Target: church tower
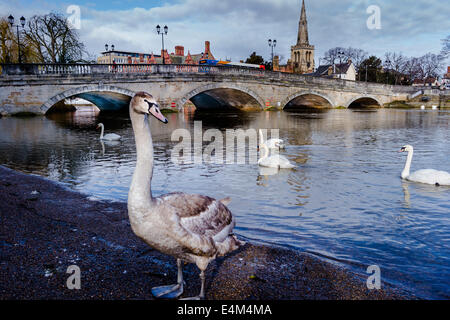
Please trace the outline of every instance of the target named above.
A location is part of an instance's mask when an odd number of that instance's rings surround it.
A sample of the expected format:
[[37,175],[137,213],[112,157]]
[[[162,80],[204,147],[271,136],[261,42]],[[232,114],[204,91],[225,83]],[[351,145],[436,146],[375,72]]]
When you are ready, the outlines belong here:
[[293,69],[293,73],[307,73],[314,72],[314,46],[309,44],[307,22],[305,4],[303,0],[302,5],[299,23],[298,31],[297,44],[291,47],[291,62]]

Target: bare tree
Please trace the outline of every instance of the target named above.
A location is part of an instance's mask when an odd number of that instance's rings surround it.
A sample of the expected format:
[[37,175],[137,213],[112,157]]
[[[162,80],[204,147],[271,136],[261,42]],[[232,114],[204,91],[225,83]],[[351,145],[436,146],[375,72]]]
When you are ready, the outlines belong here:
[[387,74],[391,73],[394,78],[395,83],[393,84],[397,85],[400,81],[404,73],[406,66],[407,58],[400,53],[391,52],[387,52],[385,55],[385,59],[384,63],[385,71]]
[[339,52],[343,53],[342,57],[341,55],[342,62],[346,62],[349,59],[351,59],[354,65],[357,73],[363,61],[367,59],[368,53],[362,49],[349,47],[347,48],[340,47],[330,48],[327,52],[325,52],[323,60],[330,64],[334,64],[339,58]]
[[431,53],[428,53],[423,56],[419,58],[419,68],[421,71],[423,77],[433,77],[437,78],[438,77],[440,72],[443,67],[443,57],[444,56]]
[[10,26],[8,22],[4,17],[0,21],[0,36],[1,58],[1,63],[11,63],[15,59],[14,54],[18,50],[13,39],[15,39],[14,33],[11,30]]
[[360,75],[359,70],[361,66],[363,61],[367,59],[369,53],[364,50],[356,48],[349,47],[348,49],[347,47],[347,55],[352,61],[358,74],[359,77]]
[[76,30],[72,29],[63,15],[56,13],[51,13],[49,14],[39,16],[35,15],[28,22],[28,28],[24,31],[26,40],[33,45],[36,50],[37,54],[42,62],[63,63],[75,62],[81,60],[84,53],[85,53],[84,44],[79,41],[79,36]]
[[415,78],[419,78],[422,79],[423,77],[423,69],[421,69],[420,64],[419,58],[415,57],[410,57],[406,59],[404,67],[404,72],[410,82],[412,82]]
[[444,39],[442,40],[443,46],[441,51],[441,55],[444,57],[446,57],[450,56],[450,35],[449,35]]
[[344,52],[344,57],[346,53],[345,51],[346,49],[342,47],[336,47],[330,49],[324,53],[324,57],[323,60],[324,60],[329,64],[334,64],[339,56],[339,52]]

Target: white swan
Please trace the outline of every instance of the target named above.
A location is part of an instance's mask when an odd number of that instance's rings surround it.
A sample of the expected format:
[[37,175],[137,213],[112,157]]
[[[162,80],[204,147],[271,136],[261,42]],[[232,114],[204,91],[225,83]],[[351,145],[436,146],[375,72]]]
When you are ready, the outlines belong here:
[[264,153],[258,161],[258,165],[261,166],[265,167],[282,168],[287,168],[287,169],[296,167],[291,163],[290,163],[288,159],[278,154],[276,154],[269,156],[269,151],[268,147],[264,144],[260,145],[260,146],[264,151]]
[[101,128],[101,132],[100,137],[101,140],[120,140],[121,138],[121,136],[114,133],[111,133],[104,135],[104,125],[101,123],[99,123],[96,128],[96,129]]
[[406,180],[428,184],[441,185],[450,185],[450,173],[444,171],[440,171],[432,169],[424,169],[420,170],[410,173],[410,168],[413,155],[413,147],[410,145],[404,145],[398,152],[408,152],[407,158],[404,169],[401,173],[401,178]]
[[219,201],[209,197],[196,194],[174,193],[153,197],[151,191],[151,182],[153,170],[153,146],[148,117],[149,113],[162,122],[167,123],[167,119],[162,115],[154,99],[150,94],[143,92],[137,92],[130,102],[130,114],[136,142],[137,160],[128,196],[128,211],[130,222],[133,232],[150,246],[177,259],[178,273],[177,284],[153,288],[152,292],[155,297],[162,298],[175,298],[183,294],[183,286],[182,261],[196,264],[200,270],[201,286],[200,294],[192,299],[204,298],[205,271],[209,263],[218,256],[224,255],[236,249],[245,243],[238,240],[232,232],[235,225],[235,218],[226,206],[231,199],[227,198]]
[[284,141],[282,139],[272,138],[264,142],[264,137],[261,129],[259,129],[260,143],[261,145],[264,144],[270,149],[284,149],[285,147]]

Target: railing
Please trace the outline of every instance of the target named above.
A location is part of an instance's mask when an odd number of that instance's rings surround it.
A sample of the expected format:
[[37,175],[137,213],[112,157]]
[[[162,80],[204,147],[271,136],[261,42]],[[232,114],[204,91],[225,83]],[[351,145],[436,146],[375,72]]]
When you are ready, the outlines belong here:
[[227,74],[245,74],[257,76],[264,76],[264,70],[245,67],[227,66],[182,65],[176,64],[164,65],[158,64],[1,64],[1,75],[80,75],[103,74],[140,74],[183,73],[204,73]]
[[158,64],[41,64],[0,64],[2,77],[29,75],[40,77],[82,75],[109,75],[121,77],[131,77],[135,75],[168,74],[195,74],[200,75],[205,74],[242,75],[247,75],[255,77],[268,79],[271,81],[290,81],[310,85],[314,87],[333,87],[337,86],[341,89],[360,91],[368,90],[372,92],[377,92],[382,93],[389,92],[407,94],[419,90],[411,86],[397,86],[375,83],[337,79],[330,79],[308,75],[295,74],[289,73],[266,71],[261,69],[235,66],[213,66],[197,65],[175,64],[166,65]]

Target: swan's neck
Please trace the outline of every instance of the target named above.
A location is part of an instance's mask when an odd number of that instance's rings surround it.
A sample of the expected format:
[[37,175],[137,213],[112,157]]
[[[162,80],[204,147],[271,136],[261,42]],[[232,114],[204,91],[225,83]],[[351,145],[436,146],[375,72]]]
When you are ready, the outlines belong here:
[[410,168],[412,160],[413,154],[413,150],[409,151],[408,152],[408,153],[406,161],[405,166],[401,174],[401,176],[403,179],[407,178],[410,174]]
[[264,149],[264,153],[261,157],[259,161],[263,161],[261,160],[266,159],[269,153],[269,151],[268,147],[264,144],[262,145],[261,146],[263,151]]
[[101,125],[101,130],[100,139],[103,139],[104,135],[104,127],[105,126]]
[[259,129],[259,132],[260,140],[259,144],[262,145],[264,144],[264,137],[261,129]]
[[129,214],[134,216],[138,223],[152,205],[151,183],[153,170],[153,147],[151,134],[148,120],[142,115],[131,111],[130,114],[133,129],[135,137],[137,157],[136,167],[133,176],[129,192],[128,198]]

